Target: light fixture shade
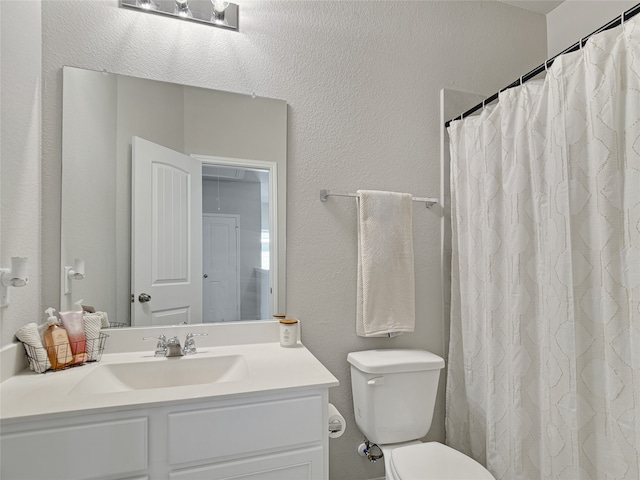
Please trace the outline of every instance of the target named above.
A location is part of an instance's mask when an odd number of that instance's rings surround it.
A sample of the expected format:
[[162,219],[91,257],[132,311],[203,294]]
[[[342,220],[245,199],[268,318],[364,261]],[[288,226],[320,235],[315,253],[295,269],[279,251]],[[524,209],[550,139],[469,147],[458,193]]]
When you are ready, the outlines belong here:
[[216,13],[223,13],[228,7],[230,2],[226,1],[218,0],[211,0],[213,7],[213,11]]
[[189,5],[188,0],[175,0],[175,5],[174,14],[184,18],[193,18],[193,15],[190,9]]
[[227,23],[226,16],[225,12],[229,6],[229,2],[220,0],[211,0],[213,11],[211,21],[217,24],[221,24],[223,25]]
[[136,0],[136,6],[141,9],[146,10],[156,10],[158,7],[157,3],[153,0]]

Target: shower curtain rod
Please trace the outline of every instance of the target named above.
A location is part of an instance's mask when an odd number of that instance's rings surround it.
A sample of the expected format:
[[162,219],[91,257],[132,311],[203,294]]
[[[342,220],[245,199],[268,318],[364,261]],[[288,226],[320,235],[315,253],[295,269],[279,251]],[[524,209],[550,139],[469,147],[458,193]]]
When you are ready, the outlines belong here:
[[[327,201],[329,196],[354,197],[359,197],[358,193],[344,193],[332,192],[326,189],[322,189],[320,192],[320,201],[325,202]],[[426,202],[426,208],[430,208],[434,205],[438,203],[438,198],[420,197],[412,197],[412,200],[418,202]]]
[[556,58],[562,55],[581,49],[589,38],[594,35],[618,26],[640,13],[640,2],[617,17],[561,52],[547,60],[542,64],[525,74],[515,81],[462,114],[452,119],[445,122],[445,128],[448,128],[451,122],[463,119],[476,112],[497,99],[500,93],[511,88],[519,86],[535,77],[550,67]]

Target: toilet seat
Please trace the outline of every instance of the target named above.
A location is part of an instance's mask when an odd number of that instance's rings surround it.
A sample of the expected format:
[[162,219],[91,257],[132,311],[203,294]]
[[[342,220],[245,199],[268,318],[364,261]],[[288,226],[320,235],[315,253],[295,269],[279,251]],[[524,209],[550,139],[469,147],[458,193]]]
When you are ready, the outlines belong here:
[[427,442],[394,449],[391,453],[390,465],[393,471],[391,475],[398,480],[496,480],[482,465],[466,455],[438,442]]

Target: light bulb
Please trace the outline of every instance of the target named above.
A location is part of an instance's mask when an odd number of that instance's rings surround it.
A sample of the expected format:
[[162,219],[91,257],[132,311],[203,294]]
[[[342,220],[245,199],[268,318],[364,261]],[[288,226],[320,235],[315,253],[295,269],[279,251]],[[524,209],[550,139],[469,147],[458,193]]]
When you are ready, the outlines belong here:
[[149,10],[155,10],[157,9],[157,5],[154,0],[136,0],[136,6],[142,9]]
[[216,23],[223,24],[227,24],[225,17],[225,11],[229,5],[229,1],[215,0],[211,0],[213,6],[213,10],[212,21]]
[[228,6],[229,6],[229,2],[228,1],[216,0],[211,0],[213,5],[213,9],[215,13],[224,13]]
[[174,13],[179,16],[185,18],[193,18],[193,15],[190,9],[188,4],[188,0],[175,0],[175,6]]

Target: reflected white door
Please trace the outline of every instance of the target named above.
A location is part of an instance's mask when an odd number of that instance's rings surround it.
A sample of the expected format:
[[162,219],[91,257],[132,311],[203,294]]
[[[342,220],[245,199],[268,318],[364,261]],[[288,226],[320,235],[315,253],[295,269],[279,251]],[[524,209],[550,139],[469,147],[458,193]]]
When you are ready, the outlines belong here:
[[240,320],[240,280],[239,217],[235,215],[214,214],[204,213],[203,218],[203,322],[219,322]]
[[[132,144],[132,300],[131,317],[133,326],[154,325],[170,325],[184,323],[201,323],[202,316],[202,178],[200,161],[138,137],[133,137]],[[151,298],[147,301],[145,295]]]

